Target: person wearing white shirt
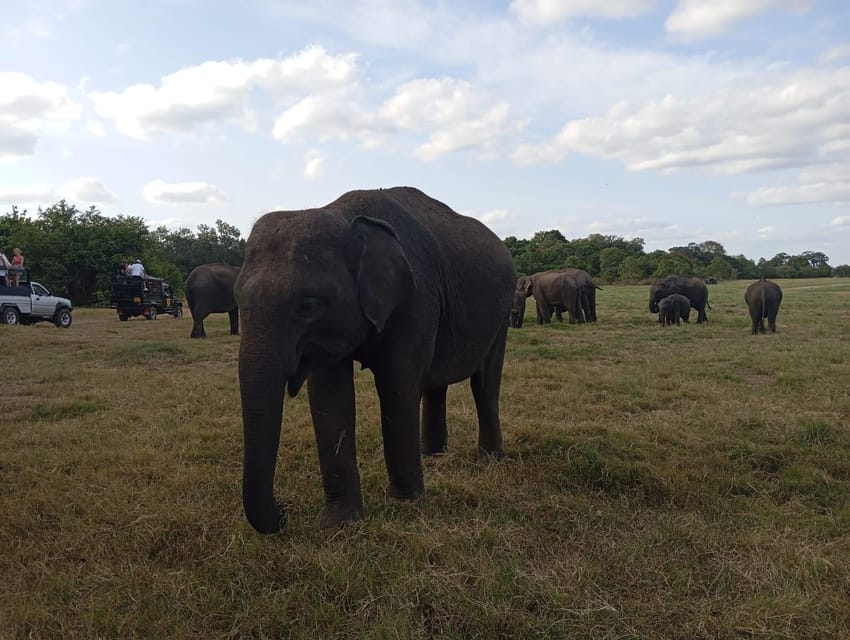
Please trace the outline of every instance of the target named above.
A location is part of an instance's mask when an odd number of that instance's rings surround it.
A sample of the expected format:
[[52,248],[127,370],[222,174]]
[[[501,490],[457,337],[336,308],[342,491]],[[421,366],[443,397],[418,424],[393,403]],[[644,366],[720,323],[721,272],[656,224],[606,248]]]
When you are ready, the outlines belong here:
[[146,275],[145,270],[140,260],[136,259],[132,264],[128,266],[127,270],[127,274],[131,276],[143,277]]

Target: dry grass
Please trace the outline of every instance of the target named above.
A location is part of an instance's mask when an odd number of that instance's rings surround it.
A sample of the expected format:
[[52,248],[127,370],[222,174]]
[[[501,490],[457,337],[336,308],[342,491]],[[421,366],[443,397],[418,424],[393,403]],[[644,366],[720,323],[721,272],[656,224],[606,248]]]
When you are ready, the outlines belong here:
[[67,332],[50,326],[0,327],[5,363],[0,408],[0,637],[31,638],[837,638],[850,636],[850,280],[782,282],[785,293],[776,336],[751,337],[743,300],[744,281],[711,286],[710,324],[660,328],[646,309],[648,287],[606,287],[600,296],[598,325],[530,325],[510,333],[501,402],[508,459],[497,463],[475,456],[475,407],[465,384],[449,391],[450,455],[426,461],[427,498],[419,505],[387,501],[375,396],[369,372],[358,372],[358,443],[368,519],[328,535],[316,527],[322,494],[305,393],[287,404],[277,486],[292,509],[287,529],[279,536],[263,537],[251,532],[240,511],[241,425],[235,364],[239,339],[228,335],[226,314],[210,318],[207,341],[189,340],[190,319],[119,322],[111,312],[80,309]]

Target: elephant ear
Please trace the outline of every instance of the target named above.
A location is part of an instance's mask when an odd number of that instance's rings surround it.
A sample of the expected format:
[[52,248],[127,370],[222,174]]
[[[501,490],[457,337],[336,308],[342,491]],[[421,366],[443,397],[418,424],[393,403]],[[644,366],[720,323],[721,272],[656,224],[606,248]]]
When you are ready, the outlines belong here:
[[379,333],[383,331],[386,322],[392,311],[405,301],[415,288],[412,271],[403,248],[393,227],[384,221],[364,216],[358,216],[352,220],[351,228],[363,244],[358,261],[357,282],[360,305],[366,318],[374,325]]
[[530,277],[526,276],[520,276],[517,282],[517,292],[521,292],[527,297],[532,296],[532,287],[533,283]]

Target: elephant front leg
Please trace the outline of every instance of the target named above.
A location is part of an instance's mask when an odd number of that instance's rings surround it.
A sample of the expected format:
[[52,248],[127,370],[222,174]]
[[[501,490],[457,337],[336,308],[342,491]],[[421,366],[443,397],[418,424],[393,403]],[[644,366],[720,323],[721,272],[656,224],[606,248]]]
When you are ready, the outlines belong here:
[[381,408],[381,421],[385,461],[389,479],[388,497],[413,500],[424,496],[424,485],[419,434],[419,407],[422,389],[418,382],[411,382],[410,375],[391,369],[375,371],[375,380]]
[[542,301],[537,301],[537,320],[538,324],[548,324],[551,322],[552,308],[546,302]]
[[446,396],[447,392],[447,386],[443,386],[424,390],[422,401],[422,450],[424,455],[435,455],[447,452]]
[[310,375],[308,382],[308,395],[317,444],[326,502],[321,517],[321,527],[335,527],[363,516],[363,507],[356,456],[355,421],[355,398],[353,378],[353,364],[350,360],[315,369]]
[[239,335],[239,320],[238,309],[233,309],[228,312],[229,316],[230,326],[230,335]]

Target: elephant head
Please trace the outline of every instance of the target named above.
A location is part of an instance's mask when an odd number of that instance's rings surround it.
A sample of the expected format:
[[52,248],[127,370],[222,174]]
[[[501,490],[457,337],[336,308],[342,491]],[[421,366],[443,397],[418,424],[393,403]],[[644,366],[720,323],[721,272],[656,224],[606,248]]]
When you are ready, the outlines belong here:
[[527,298],[532,295],[532,290],[533,284],[531,278],[527,276],[520,276],[517,281],[516,289],[513,296],[510,319],[511,327],[520,328],[523,326]]
[[244,431],[243,504],[247,519],[258,532],[272,533],[281,529],[285,515],[273,496],[273,482],[279,445],[285,390],[294,397],[314,367],[348,358],[373,334],[381,332],[390,314],[410,296],[415,287],[410,265],[394,229],[386,222],[362,216],[347,219],[322,210],[267,213],[256,223],[247,243],[245,262],[235,287],[242,328],[239,358],[239,371]]
[[666,281],[662,279],[663,280],[658,280],[651,286],[649,302],[649,311],[653,313],[659,313],[659,301],[668,296],[673,292]]

